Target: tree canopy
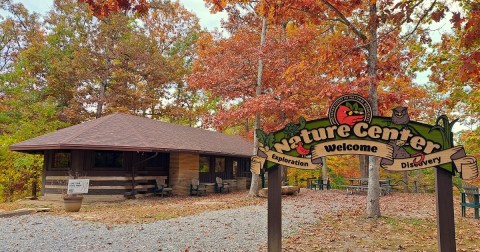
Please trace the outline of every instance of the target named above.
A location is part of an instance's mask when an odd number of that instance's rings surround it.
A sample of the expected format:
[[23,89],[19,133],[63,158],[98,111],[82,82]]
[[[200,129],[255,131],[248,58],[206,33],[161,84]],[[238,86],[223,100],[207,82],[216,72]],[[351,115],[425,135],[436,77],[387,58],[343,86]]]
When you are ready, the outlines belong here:
[[[42,157],[9,152],[10,144],[114,112],[124,112],[191,126],[208,128],[253,138],[256,114],[261,114],[261,128],[268,132],[277,130],[302,116],[308,119],[324,117],[332,100],[344,93],[360,93],[378,106],[378,114],[389,116],[393,107],[408,106],[412,119],[429,122],[442,114],[461,118],[465,127],[459,140],[475,153],[479,153],[478,129],[480,65],[480,4],[465,0],[406,1],[268,0],[203,0],[213,12],[223,11],[229,14],[222,24],[224,32],[210,32],[200,27],[199,19],[176,1],[150,0],[55,0],[52,9],[45,15],[30,12],[22,5],[9,0],[0,0],[0,200],[24,196],[32,181],[40,179]],[[261,92],[257,95],[259,58],[263,64]],[[264,44],[260,43],[264,18],[268,23]],[[450,29],[431,30],[431,24],[441,23]],[[354,174],[341,166],[338,173]],[[426,74],[429,80],[419,80]]]

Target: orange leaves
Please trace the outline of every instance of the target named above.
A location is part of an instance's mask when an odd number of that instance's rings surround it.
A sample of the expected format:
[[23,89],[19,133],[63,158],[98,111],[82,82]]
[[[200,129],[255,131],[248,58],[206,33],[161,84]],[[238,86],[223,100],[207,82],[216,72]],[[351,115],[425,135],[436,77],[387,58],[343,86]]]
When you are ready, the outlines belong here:
[[211,12],[215,13],[218,12],[223,11],[228,4],[236,4],[236,3],[245,5],[249,3],[253,3],[257,1],[247,0],[204,0],[204,2],[208,5],[209,5]]
[[[480,4],[471,2],[464,5],[464,12],[454,12],[450,21],[453,25],[455,33],[452,35],[446,35],[442,36],[442,44],[438,46],[438,51],[431,56],[428,63],[432,66],[432,75],[431,80],[434,81],[442,92],[450,94],[450,107],[456,106],[459,102],[466,103],[472,109],[477,106],[474,97],[478,94],[477,89],[480,82]],[[467,111],[462,112],[467,113]]]
[[210,2],[212,4],[211,8],[212,12],[217,12],[221,11],[226,7],[227,1],[225,0],[211,0],[207,2]]

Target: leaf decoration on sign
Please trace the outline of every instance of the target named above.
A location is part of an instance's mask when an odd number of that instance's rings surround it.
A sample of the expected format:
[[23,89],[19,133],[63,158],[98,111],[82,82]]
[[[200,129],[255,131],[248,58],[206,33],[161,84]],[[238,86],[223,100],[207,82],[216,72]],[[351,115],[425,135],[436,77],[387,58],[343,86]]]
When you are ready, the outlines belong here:
[[352,104],[350,102],[346,102],[345,105],[347,107],[352,111],[354,110]]
[[299,120],[299,124],[289,123],[286,125],[283,131],[285,135],[286,138],[289,138],[293,136],[301,130],[305,128],[306,123],[306,119],[302,117],[300,117]]
[[272,149],[275,143],[275,140],[274,133],[270,133],[267,135],[263,130],[259,129],[258,129],[255,131],[257,136],[258,142],[259,142],[270,149]]
[[351,110],[355,111],[358,111],[359,108],[358,103],[355,102],[353,105],[353,109]]
[[[457,119],[456,119],[451,122],[449,122],[449,118],[445,115],[441,115],[441,116],[437,118],[435,126],[433,126],[430,130],[430,132],[434,130],[439,130],[442,134],[443,141],[442,146],[444,148],[449,148],[453,146],[453,132],[452,134],[453,125],[459,120]],[[440,120],[442,124],[440,126]]]
[[268,149],[272,149],[274,145],[275,141],[275,138],[273,133],[269,133],[266,138],[266,143],[264,144],[270,148]]
[[259,142],[263,144],[265,145],[263,146],[267,145],[265,144],[266,142],[266,136],[265,132],[262,132],[264,131],[260,129],[256,129],[255,131],[258,141]]

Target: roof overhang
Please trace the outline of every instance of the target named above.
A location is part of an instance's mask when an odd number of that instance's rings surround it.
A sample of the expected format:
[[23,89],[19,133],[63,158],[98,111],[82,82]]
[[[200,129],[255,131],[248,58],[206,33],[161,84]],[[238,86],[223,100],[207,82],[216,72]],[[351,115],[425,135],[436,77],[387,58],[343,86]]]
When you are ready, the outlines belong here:
[[254,155],[233,153],[215,152],[201,150],[183,149],[161,148],[144,147],[132,146],[120,146],[98,145],[85,145],[63,144],[53,144],[51,145],[27,145],[17,146],[13,145],[9,147],[11,151],[15,151],[32,154],[42,154],[46,150],[94,150],[115,151],[138,152],[171,152],[194,153],[212,155],[224,156],[241,157],[249,158]]

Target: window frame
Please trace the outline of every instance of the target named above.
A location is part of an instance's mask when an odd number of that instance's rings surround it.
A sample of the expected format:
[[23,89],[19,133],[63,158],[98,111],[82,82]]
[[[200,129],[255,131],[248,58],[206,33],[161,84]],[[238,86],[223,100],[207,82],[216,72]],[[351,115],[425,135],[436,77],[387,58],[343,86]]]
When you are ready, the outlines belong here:
[[[71,168],[72,154],[70,150],[56,150],[52,153],[51,164],[48,170],[57,171],[67,171]],[[68,162],[67,160],[68,165],[66,167],[60,166],[57,167],[56,165],[57,161],[57,155],[60,154],[68,154]]]
[[[221,157],[215,156],[214,159],[214,170],[215,174],[220,173],[226,173],[226,159],[225,157]],[[222,170],[218,170],[217,168],[217,164],[220,164],[220,168],[222,168]],[[216,162],[222,160],[223,158],[223,162],[218,162],[218,163]],[[222,166],[223,163],[223,168]]]
[[[210,173],[211,171],[211,157],[209,156],[200,155],[199,160],[199,173]],[[206,165],[207,169],[206,170],[202,170],[202,160],[203,158],[205,162],[206,160]]]

